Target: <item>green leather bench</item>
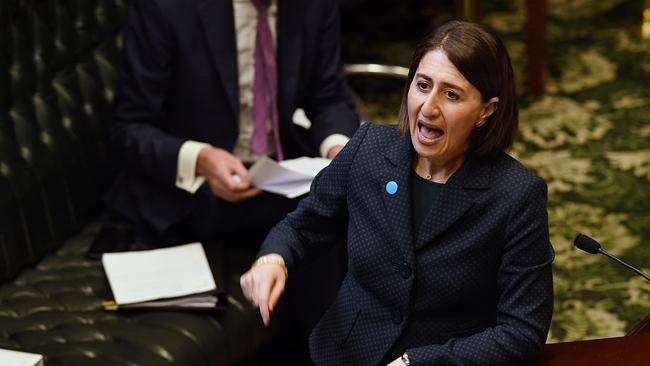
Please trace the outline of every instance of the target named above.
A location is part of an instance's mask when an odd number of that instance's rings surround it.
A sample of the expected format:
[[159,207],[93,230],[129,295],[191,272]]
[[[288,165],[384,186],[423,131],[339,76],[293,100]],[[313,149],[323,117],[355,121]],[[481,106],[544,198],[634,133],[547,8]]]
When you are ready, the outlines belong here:
[[101,301],[107,292],[106,283],[100,263],[86,258],[86,249],[105,223],[102,219],[102,194],[112,180],[113,170],[107,148],[105,132],[109,120],[125,5],[123,0],[1,0],[0,5],[0,347],[44,354],[46,366],[63,365],[218,365],[252,363],[251,356],[270,342],[273,331],[263,329],[259,316],[244,300],[239,289],[239,275],[251,258],[245,253],[228,259],[234,263],[224,274],[224,286],[229,295],[227,309],[215,312],[108,312],[101,309]]

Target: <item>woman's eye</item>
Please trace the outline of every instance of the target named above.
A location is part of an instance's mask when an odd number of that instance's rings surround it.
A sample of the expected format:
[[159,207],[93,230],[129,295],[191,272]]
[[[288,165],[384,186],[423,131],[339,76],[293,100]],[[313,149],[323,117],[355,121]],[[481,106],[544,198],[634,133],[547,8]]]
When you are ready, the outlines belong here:
[[416,83],[417,88],[420,90],[427,90],[428,88],[428,84],[426,82],[420,81]]
[[449,91],[445,91],[445,95],[450,99],[453,100],[457,100],[459,99],[459,95],[453,91],[447,90]]

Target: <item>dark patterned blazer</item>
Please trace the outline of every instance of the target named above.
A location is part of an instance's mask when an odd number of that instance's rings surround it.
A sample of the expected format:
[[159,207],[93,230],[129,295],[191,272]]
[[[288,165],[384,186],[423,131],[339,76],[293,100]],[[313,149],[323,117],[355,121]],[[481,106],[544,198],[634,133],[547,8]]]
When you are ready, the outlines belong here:
[[[415,232],[412,227],[410,174],[414,152],[409,136],[401,136],[395,127],[364,124],[341,153],[314,180],[311,193],[301,204],[270,232],[259,254],[278,253],[283,256],[291,272],[296,265],[347,235],[348,251],[348,271],[336,299],[310,335],[310,352],[315,365],[376,365],[407,350],[412,365],[524,365],[533,363],[545,342],[552,314],[553,298],[551,265],[554,255],[549,241],[546,202],[547,191],[545,182],[505,153],[488,160],[470,154],[462,166],[448,181],[419,229]],[[386,188],[389,182],[397,183],[397,191],[391,195]]]

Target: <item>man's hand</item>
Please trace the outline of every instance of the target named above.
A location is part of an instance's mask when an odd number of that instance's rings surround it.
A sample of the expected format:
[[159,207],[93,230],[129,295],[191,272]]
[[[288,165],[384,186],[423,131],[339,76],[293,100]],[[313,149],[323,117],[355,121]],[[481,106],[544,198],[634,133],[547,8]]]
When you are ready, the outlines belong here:
[[[229,202],[235,202],[247,199],[255,196],[263,192],[258,188],[254,187],[251,182],[245,179],[248,173],[242,162],[236,157],[227,151],[222,149],[211,146],[206,146],[200,150],[197,160],[196,174],[205,177],[213,193],[217,196]],[[233,179],[234,174],[242,179]]]
[[[287,278],[285,273],[281,266],[274,264],[259,264],[254,266],[240,278],[240,284],[244,295],[254,306],[259,308],[262,319],[265,325],[269,325],[271,315],[284,291]],[[278,254],[270,254],[274,256],[281,258]]]
[[342,145],[334,145],[329,149],[327,153],[327,157],[328,159],[332,159],[342,150],[344,146]]

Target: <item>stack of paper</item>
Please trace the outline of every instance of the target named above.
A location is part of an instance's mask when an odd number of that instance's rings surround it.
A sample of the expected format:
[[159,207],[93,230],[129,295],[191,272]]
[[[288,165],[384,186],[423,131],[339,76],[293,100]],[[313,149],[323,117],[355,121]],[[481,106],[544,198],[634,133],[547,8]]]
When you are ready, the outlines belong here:
[[5,366],[44,366],[43,356],[38,354],[29,353],[10,350],[0,349],[0,365]]
[[115,310],[119,308],[164,308],[203,309],[216,308],[219,304],[219,294],[203,248],[200,243],[192,243],[174,247],[150,250],[114,253],[107,253],[102,256],[102,263],[114,297],[114,301],[107,301],[103,303],[105,310]]
[[330,162],[328,159],[304,157],[283,161],[278,163],[266,157],[262,157],[250,168],[248,178],[252,180],[255,185],[263,190],[282,195],[290,198],[294,198],[309,192],[311,183],[318,172],[328,166]]

